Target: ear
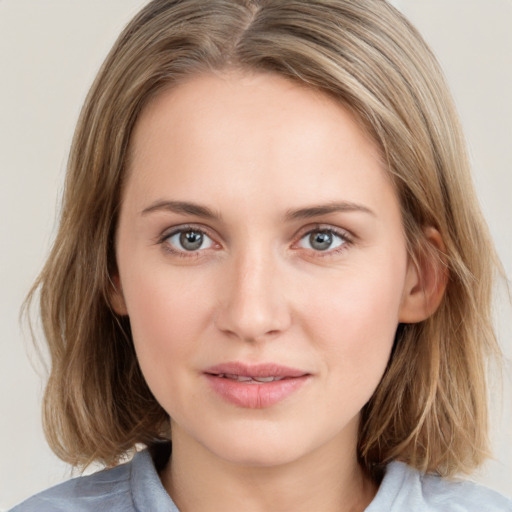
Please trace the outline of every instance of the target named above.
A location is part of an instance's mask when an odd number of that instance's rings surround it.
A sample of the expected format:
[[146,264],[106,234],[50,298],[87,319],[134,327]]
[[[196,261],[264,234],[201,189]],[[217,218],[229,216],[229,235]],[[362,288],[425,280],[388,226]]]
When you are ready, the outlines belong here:
[[399,323],[415,323],[423,321],[432,315],[437,309],[444,295],[448,280],[448,272],[443,255],[446,249],[440,234],[434,227],[426,227],[424,231],[424,237],[423,242],[415,258],[409,258],[408,266],[399,317]]
[[121,316],[127,316],[128,314],[126,305],[123,294],[122,287],[119,275],[117,273],[111,277],[111,287],[109,295],[110,304],[112,308],[115,313]]

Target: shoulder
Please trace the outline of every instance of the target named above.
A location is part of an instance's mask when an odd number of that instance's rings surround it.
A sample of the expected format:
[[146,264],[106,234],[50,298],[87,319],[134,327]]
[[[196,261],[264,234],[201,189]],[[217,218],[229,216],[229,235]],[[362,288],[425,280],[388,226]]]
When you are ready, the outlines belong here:
[[76,478],[38,494],[13,508],[10,512],[97,512],[101,511],[118,512],[134,512],[142,510],[149,510],[153,512],[179,512],[164,488],[161,482],[149,451],[145,450],[136,454],[134,458],[128,463],[84,477]]
[[449,480],[433,475],[425,475],[401,462],[393,462],[387,467],[385,475],[375,499],[365,512],[397,512],[414,510],[416,512],[444,512],[448,511],[465,512],[512,512],[512,500],[492,490],[468,481],[459,481]]
[[128,512],[134,510],[130,489],[131,472],[134,461],[87,476],[75,478],[35,495],[14,508],[9,512],[89,512],[103,510],[115,511],[120,510]]

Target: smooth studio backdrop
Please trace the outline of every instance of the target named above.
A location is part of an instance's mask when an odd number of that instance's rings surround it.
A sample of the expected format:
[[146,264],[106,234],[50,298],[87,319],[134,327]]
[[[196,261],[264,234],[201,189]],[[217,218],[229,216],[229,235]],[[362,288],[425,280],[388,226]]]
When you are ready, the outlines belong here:
[[[146,1],[142,0],[0,0],[0,369],[0,511],[5,510],[29,495],[69,477],[70,469],[56,459],[46,445],[40,423],[40,405],[43,382],[29,360],[37,361],[27,333],[20,328],[18,314],[21,303],[43,263],[55,233],[68,149],[81,104],[99,66],[121,29]],[[474,177],[481,202],[509,278],[512,274],[512,93],[512,0],[395,0],[395,4],[416,24],[438,56],[450,83],[465,127],[474,168]],[[509,362],[505,369],[503,399],[494,402],[494,435],[495,457],[473,478],[512,497],[512,370]],[[512,309],[503,295],[496,308],[501,342],[510,361],[512,340]],[[499,388],[492,388],[493,398],[499,396]]]

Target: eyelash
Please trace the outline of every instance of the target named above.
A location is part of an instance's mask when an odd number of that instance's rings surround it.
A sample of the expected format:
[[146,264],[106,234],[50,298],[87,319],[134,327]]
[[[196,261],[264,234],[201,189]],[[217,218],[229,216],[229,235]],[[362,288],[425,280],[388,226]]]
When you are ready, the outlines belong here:
[[312,235],[314,233],[323,233],[340,238],[342,242],[339,246],[333,249],[328,249],[324,251],[310,249],[315,255],[316,257],[326,258],[340,254],[353,244],[354,242],[353,236],[346,231],[341,229],[319,224],[309,227],[299,235],[298,241],[294,244],[295,246],[307,237]]
[[[329,226],[317,224],[309,227],[300,234],[297,241],[294,244],[294,248],[304,239],[314,233],[323,233],[340,238],[342,242],[339,246],[334,249],[328,249],[324,251],[311,249],[305,249],[312,251],[316,257],[327,257],[339,254],[345,250],[354,243],[353,236],[346,231]],[[202,249],[189,251],[177,249],[169,243],[169,239],[176,235],[188,232],[194,232],[207,237],[212,241],[212,245],[220,246],[209,233],[209,232],[202,227],[191,225],[182,225],[169,232],[164,233],[157,241],[165,250],[173,255],[184,258],[197,258],[201,256],[201,253],[207,249]]]
[[185,258],[196,258],[200,257],[203,250],[188,251],[177,249],[169,243],[169,239],[176,235],[188,232],[194,232],[207,237],[212,240],[213,244],[219,246],[220,244],[216,243],[213,237],[202,227],[191,225],[183,225],[163,234],[159,239],[157,243],[162,245],[163,249],[174,256]]

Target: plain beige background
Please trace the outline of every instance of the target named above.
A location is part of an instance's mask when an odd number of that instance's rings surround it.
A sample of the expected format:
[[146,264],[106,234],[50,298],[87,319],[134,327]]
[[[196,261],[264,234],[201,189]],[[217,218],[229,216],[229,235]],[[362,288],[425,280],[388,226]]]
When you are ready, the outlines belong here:
[[[95,73],[118,33],[145,0],[0,0],[0,331],[2,335],[0,347],[0,511],[5,510],[27,496],[69,477],[70,469],[56,459],[46,446],[40,424],[40,404],[42,381],[28,361],[34,358],[27,335],[22,333],[18,321],[19,306],[45,258],[55,231],[67,153],[79,109]],[[512,81],[512,0],[396,0],[395,4],[416,24],[437,53],[449,80],[465,126],[470,148],[478,193],[508,275],[512,275]],[[512,370],[509,362],[505,376],[505,393],[502,401],[495,400],[494,440],[496,458],[473,478],[512,497]],[[497,312],[501,341],[510,361],[512,343],[511,308],[502,296]],[[493,398],[498,396],[498,389],[493,389]]]

